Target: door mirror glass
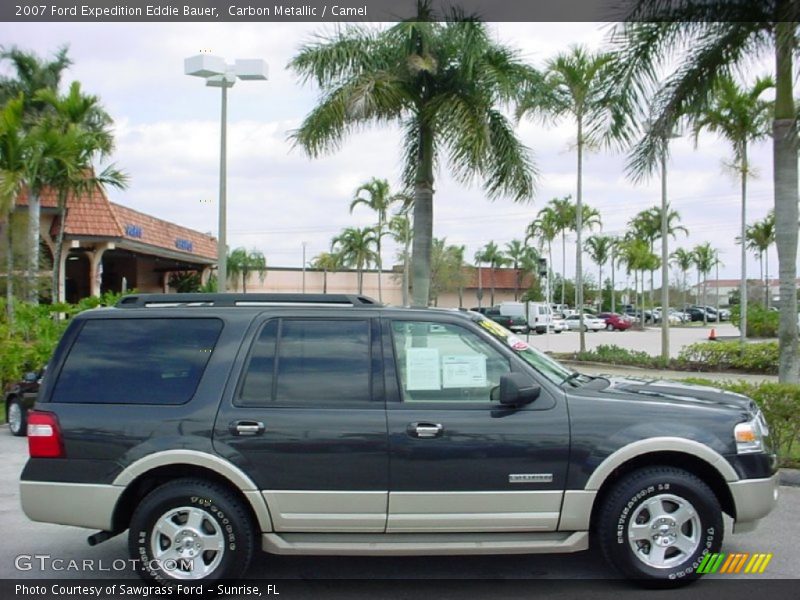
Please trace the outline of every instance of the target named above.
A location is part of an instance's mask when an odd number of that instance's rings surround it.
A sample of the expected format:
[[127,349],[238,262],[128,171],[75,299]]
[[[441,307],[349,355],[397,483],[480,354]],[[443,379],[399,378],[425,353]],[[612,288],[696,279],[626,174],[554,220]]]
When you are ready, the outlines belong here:
[[24,376],[24,381],[27,382],[35,382],[38,378],[38,376],[36,372],[26,372]]

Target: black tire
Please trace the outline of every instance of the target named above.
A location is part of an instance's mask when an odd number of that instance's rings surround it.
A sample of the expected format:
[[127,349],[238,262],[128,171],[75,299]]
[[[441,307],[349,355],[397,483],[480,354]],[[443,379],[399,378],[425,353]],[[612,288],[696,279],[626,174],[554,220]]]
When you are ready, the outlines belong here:
[[[681,469],[666,466],[643,468],[628,474],[615,484],[601,506],[596,527],[597,537],[606,560],[625,576],[647,587],[678,587],[701,577],[696,571],[705,554],[719,552],[724,536],[722,512],[718,500],[708,485],[692,474]],[[663,517],[665,521],[672,521],[669,516],[682,506],[695,509],[685,514],[695,515],[676,530],[670,523],[662,524],[667,539],[674,533],[686,539],[696,539],[696,548],[691,552],[692,542],[685,552],[671,545],[664,552],[665,562],[659,568],[648,564],[652,550],[659,551],[657,544],[646,541],[629,541],[631,519],[635,517],[640,525],[648,525],[648,519],[656,521],[648,512],[648,501],[654,506],[669,507],[672,503],[677,509],[672,511],[667,510]],[[658,541],[661,530],[656,530],[652,540]],[[633,545],[639,545],[638,556]],[[657,522],[650,527],[655,530]]]
[[[230,491],[221,485],[200,479],[178,479],[156,488],[141,501],[134,512],[130,524],[128,543],[131,559],[135,561],[141,577],[167,586],[194,581],[210,581],[222,579],[237,579],[246,572],[254,551],[256,538],[254,525],[242,502]],[[222,542],[222,550],[196,551],[203,553],[190,557],[181,555],[182,559],[188,558],[192,565],[194,560],[201,560],[198,571],[208,568],[200,577],[185,572],[187,563],[161,565],[154,554],[152,545],[157,543],[168,550],[174,543],[165,534],[154,540],[154,530],[157,523],[169,522],[188,529],[178,531],[174,538],[190,545],[184,550],[193,551],[190,540],[198,538],[189,525],[179,523],[189,512],[202,516],[200,535],[217,535]],[[174,515],[165,519],[174,508]]]
[[[27,432],[27,412],[18,399],[15,398],[10,401],[8,407],[8,423],[9,429],[12,435],[20,437],[25,436]],[[19,415],[18,419],[10,418],[15,410],[19,411]]]

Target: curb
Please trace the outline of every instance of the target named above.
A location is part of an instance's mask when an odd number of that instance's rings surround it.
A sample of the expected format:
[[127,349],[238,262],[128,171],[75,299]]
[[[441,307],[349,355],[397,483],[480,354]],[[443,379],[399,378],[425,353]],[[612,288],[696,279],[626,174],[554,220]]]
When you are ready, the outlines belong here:
[[800,469],[795,469],[783,468],[779,470],[779,484],[783,486],[800,487]]

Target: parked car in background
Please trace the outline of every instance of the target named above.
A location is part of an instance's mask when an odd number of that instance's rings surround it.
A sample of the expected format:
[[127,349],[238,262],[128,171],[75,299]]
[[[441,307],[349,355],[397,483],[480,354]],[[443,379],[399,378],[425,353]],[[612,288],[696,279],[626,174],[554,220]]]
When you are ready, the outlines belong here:
[[567,330],[567,326],[566,321],[562,318],[555,316],[551,318],[550,330],[555,333],[560,333],[563,331]]
[[509,316],[522,317],[525,321],[527,325],[527,332],[534,332],[538,334],[543,334],[547,331],[552,315],[552,311],[546,302],[504,302],[499,305],[501,314]]
[[653,317],[650,310],[645,310],[643,319],[642,317],[642,310],[635,308],[631,305],[627,305],[624,309],[624,315],[632,319],[633,322],[640,322],[643,320],[645,324],[653,322]]
[[717,322],[717,315],[700,307],[696,306],[691,306],[684,309],[684,312],[689,315],[691,321],[694,322],[700,321],[704,321],[704,315],[706,321],[711,322]]
[[503,315],[499,306],[494,306],[485,309],[483,313],[486,317],[496,322],[507,329],[514,332],[523,333],[528,332],[528,326],[527,322],[523,316],[517,316],[504,314]]
[[619,331],[623,331],[629,329],[633,322],[627,317],[617,313],[604,312],[597,315],[597,318],[603,319],[605,321],[606,329],[610,331],[616,330]]
[[731,313],[729,309],[720,308],[718,314],[716,307],[699,305],[698,308],[706,310],[711,314],[718,315],[718,321],[726,321],[730,320]]
[[[606,329],[606,321],[600,318],[584,315],[583,319],[584,331],[598,331]],[[580,315],[569,315],[565,320],[568,329],[577,331],[580,330]]]
[[33,406],[36,399],[44,372],[44,368],[41,372],[27,372],[22,380],[7,385],[4,391],[5,417],[10,431],[14,436],[26,436],[28,412]]

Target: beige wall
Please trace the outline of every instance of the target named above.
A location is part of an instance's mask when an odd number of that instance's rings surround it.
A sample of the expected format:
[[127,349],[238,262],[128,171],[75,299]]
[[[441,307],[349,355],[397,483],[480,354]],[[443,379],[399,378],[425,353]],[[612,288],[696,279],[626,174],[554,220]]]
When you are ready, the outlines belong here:
[[[255,293],[299,293],[303,291],[301,270],[268,270],[262,282],[257,273],[251,273],[248,278],[247,291]],[[347,272],[327,273],[327,293],[338,294],[358,294],[357,272]],[[385,304],[402,305],[402,278],[397,274],[383,272],[382,277],[382,299]],[[307,270],[305,274],[305,293],[322,293],[324,274],[320,271]],[[363,294],[378,299],[378,272],[364,272]],[[447,292],[439,296],[438,307],[459,307],[458,292]],[[476,289],[466,289],[463,294],[463,306],[467,308],[478,307]],[[495,290],[495,304],[514,300],[513,290]],[[490,291],[487,287],[484,291],[482,306],[490,306]],[[238,288],[229,283],[229,291],[241,291],[241,281],[238,281]]]

